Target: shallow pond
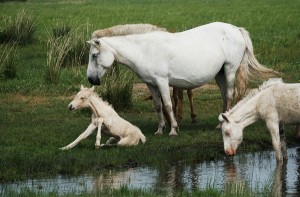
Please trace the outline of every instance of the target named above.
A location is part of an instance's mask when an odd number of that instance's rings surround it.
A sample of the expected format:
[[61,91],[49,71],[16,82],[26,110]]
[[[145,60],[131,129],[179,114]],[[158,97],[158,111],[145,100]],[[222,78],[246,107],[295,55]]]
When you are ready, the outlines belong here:
[[224,160],[220,160],[200,163],[196,164],[183,164],[167,167],[163,169],[158,169],[146,167],[142,167],[119,170],[111,170],[92,175],[84,175],[77,177],[58,176],[50,179],[37,179],[0,185],[0,191],[12,190],[18,192],[27,189],[32,191],[46,193],[54,191],[60,194],[89,192],[106,188],[118,188],[125,184],[130,188],[135,188],[150,189],[159,192],[170,194],[183,189],[191,190],[196,188],[203,189],[211,187],[223,190],[230,184],[234,184],[238,187],[245,189],[246,188],[257,192],[262,191],[267,188],[272,190],[281,196],[291,195],[300,193],[300,147],[288,149],[289,160],[277,166],[276,163],[274,151],[267,151],[244,154],[239,154],[234,157],[224,157]]

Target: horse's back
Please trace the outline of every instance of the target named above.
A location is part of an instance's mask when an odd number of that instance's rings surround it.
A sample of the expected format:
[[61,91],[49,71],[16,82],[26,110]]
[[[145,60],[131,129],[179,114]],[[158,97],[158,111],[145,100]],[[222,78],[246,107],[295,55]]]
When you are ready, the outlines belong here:
[[300,84],[289,84],[283,83],[275,86],[274,87],[272,91],[277,112],[281,121],[285,123],[300,123]]

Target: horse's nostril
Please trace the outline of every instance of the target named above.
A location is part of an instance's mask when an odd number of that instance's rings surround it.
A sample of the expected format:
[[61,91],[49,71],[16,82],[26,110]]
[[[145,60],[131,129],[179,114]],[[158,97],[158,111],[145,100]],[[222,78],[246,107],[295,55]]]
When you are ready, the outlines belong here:
[[68,107],[68,108],[70,111],[74,110],[74,107],[70,104]]
[[89,80],[90,84],[95,85],[100,85],[101,83],[100,84],[100,79],[97,77],[88,77],[88,82]]

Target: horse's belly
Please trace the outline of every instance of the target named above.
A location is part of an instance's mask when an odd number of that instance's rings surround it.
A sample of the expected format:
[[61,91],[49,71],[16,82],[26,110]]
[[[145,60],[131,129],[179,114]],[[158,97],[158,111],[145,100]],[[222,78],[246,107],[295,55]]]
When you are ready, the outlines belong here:
[[224,59],[223,57],[217,58],[214,60],[202,60],[198,57],[199,58],[195,58],[196,61],[187,60],[184,64],[184,62],[179,62],[179,64],[175,64],[175,66],[172,66],[169,72],[169,84],[172,86],[183,88],[193,88],[201,86],[205,84],[214,79],[221,69],[224,63]]

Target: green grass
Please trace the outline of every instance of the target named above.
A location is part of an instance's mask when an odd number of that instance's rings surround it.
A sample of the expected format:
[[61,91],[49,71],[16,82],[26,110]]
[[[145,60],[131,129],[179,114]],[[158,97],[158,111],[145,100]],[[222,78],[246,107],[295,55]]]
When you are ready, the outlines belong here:
[[[16,77],[10,80],[1,79],[0,84],[0,182],[63,174],[72,175],[99,171],[108,168],[118,168],[141,165],[158,166],[171,165],[179,162],[196,162],[206,160],[213,160],[224,156],[222,137],[220,132],[214,129],[218,123],[217,118],[222,107],[220,94],[218,90],[198,90],[195,99],[198,123],[191,125],[188,110],[188,103],[185,102],[185,115],[180,127],[179,137],[175,138],[168,137],[169,127],[163,136],[153,136],[157,124],[156,115],[151,102],[143,101],[143,95],[134,90],[131,110],[118,111],[121,116],[140,127],[147,138],[147,143],[136,147],[124,148],[114,148],[99,150],[94,150],[95,134],[91,136],[70,151],[63,152],[58,149],[72,141],[86,128],[90,121],[90,113],[86,110],[75,112],[69,112],[66,108],[72,97],[79,90],[80,84],[89,85],[86,79],[86,66],[60,68],[60,76],[56,84],[49,84],[44,78],[47,68],[47,44],[49,35],[58,24],[71,24],[73,29],[84,26],[82,29],[87,41],[94,30],[120,24],[137,23],[150,23],[164,27],[171,31],[181,31],[214,21],[222,21],[246,28],[250,33],[258,60],[269,67],[282,71],[286,82],[299,82],[300,78],[299,68],[300,64],[299,48],[300,44],[299,8],[300,2],[295,0],[287,1],[281,0],[263,1],[239,0],[221,1],[175,0],[171,1],[149,0],[104,0],[95,2],[91,0],[79,1],[46,1],[39,0],[24,2],[5,2],[0,5],[0,18],[16,17],[20,10],[25,9],[27,14],[35,19],[36,28],[33,41],[26,45],[17,46],[19,62],[15,67]],[[271,139],[263,123],[257,123],[244,131],[244,143],[238,148],[238,153],[267,149],[271,149]],[[296,143],[292,127],[287,127],[288,146]],[[0,28],[4,24],[5,20],[0,20]],[[97,92],[101,92],[100,86]]]

